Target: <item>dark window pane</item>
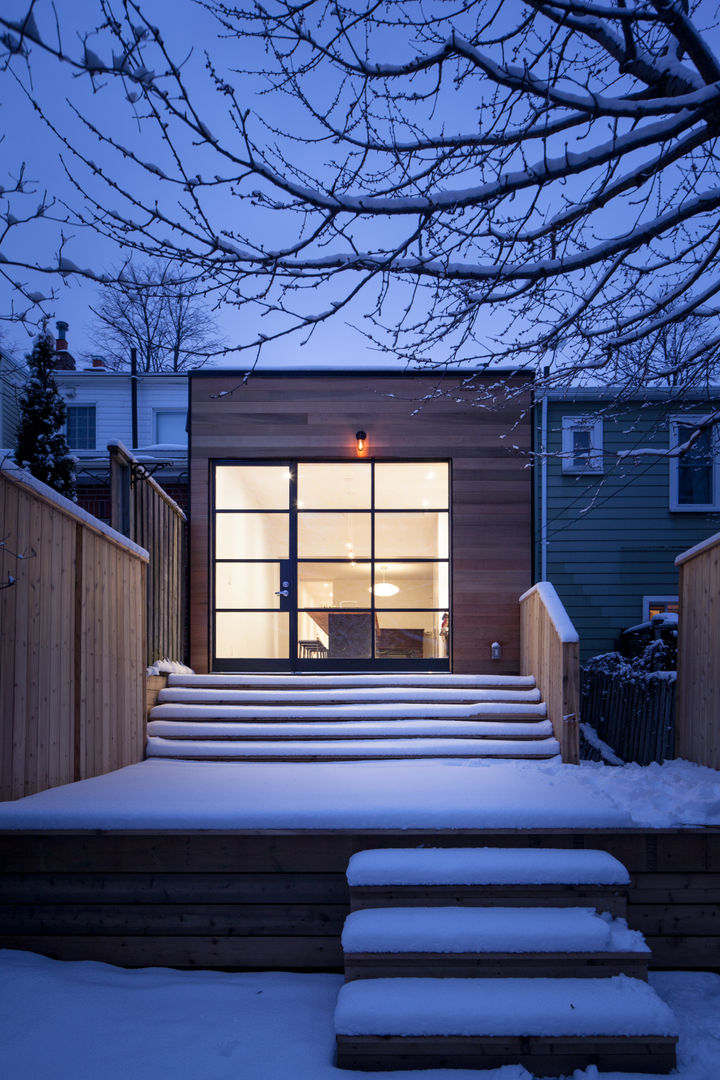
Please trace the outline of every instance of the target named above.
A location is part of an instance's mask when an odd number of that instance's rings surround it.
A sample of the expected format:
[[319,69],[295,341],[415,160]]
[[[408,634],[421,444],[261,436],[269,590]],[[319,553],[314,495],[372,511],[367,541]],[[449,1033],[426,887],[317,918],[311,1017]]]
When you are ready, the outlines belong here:
[[[678,504],[683,505],[709,505],[713,503],[713,460],[711,432],[709,430],[702,433],[689,449],[678,459]],[[678,431],[679,438],[682,442],[689,437],[694,429],[690,426],[679,426]]]
[[92,406],[67,406],[67,438],[68,446],[72,449],[96,449],[96,407]]

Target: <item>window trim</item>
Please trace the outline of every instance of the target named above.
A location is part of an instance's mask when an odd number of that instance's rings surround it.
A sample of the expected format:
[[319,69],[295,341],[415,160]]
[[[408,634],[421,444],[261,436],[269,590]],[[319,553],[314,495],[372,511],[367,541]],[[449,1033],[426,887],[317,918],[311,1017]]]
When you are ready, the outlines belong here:
[[[77,453],[81,453],[91,454],[97,452],[97,402],[79,402],[75,401],[69,402],[66,401],[66,411],[65,436],[70,450]],[[77,409],[93,409],[94,441],[92,446],[84,446],[80,447],[71,445],[69,437],[69,428],[70,412]]]
[[165,445],[159,437],[158,426],[158,419],[161,414],[178,414],[183,416],[185,424],[184,432],[185,438],[183,443],[167,443],[167,445],[183,445],[187,447],[189,442],[188,421],[188,409],[181,406],[176,407],[168,406],[153,406],[152,411],[152,445]]
[[[679,456],[671,456],[669,463],[669,509],[674,512],[685,513],[705,513],[720,510],[720,442],[716,427],[710,431],[712,451],[712,501],[708,503],[679,503]],[[669,418],[669,448],[671,452],[680,444],[679,426],[693,427],[700,424],[707,419],[707,414],[689,414]]]
[[643,595],[642,599],[643,613],[643,621],[647,623],[650,619],[649,609],[651,604],[666,604],[670,603],[679,604],[679,597],[677,594],[673,595],[668,595],[652,593],[651,594]]
[[[590,474],[596,475],[604,473],[603,424],[603,418],[592,415],[582,415],[578,416],[564,415],[562,419],[562,473],[567,474],[581,475]],[[590,447],[586,462],[582,465],[575,464],[574,458],[573,435],[576,430],[590,431]]]

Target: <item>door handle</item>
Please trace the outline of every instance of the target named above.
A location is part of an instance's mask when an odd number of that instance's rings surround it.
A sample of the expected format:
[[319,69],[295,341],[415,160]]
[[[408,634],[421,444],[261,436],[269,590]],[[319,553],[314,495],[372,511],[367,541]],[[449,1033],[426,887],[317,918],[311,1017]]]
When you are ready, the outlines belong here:
[[289,589],[285,588],[275,592],[275,595],[286,597],[290,596],[289,595]]

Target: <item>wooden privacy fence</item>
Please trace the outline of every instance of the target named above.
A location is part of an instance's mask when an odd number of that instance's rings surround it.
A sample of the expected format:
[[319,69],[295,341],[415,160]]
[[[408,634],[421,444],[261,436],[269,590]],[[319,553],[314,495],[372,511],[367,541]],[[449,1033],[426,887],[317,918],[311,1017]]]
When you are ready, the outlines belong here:
[[554,734],[560,745],[563,761],[575,764],[579,763],[579,641],[577,633],[551,583],[539,582],[520,597],[521,641],[521,674],[533,674],[547,707]]
[[147,470],[120,441],[108,445],[111,467],[111,522],[113,527],[126,535],[149,552],[150,562],[147,580],[147,664],[159,659],[182,661],[185,657],[185,566],[186,516],[182,510],[152,477]]
[[720,532],[704,542],[679,555],[675,561],[679,571],[678,686],[677,692],[676,749],[678,756],[720,770]]
[[676,680],[674,672],[613,672],[585,669],[582,674],[581,708],[583,724],[589,724],[622,761],[631,761],[644,765],[675,757],[675,694]]
[[147,553],[21,470],[0,468],[0,692],[0,799],[13,799],[68,782],[101,774],[141,760],[144,752],[145,634],[145,594]]

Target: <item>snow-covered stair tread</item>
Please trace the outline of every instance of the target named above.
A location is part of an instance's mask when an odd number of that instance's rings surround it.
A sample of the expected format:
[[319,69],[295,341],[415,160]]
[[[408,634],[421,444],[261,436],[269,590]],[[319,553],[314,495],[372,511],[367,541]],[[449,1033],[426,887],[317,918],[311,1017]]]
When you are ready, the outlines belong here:
[[456,737],[530,739],[552,737],[552,726],[548,720],[541,720],[529,723],[515,722],[436,720],[400,720],[314,721],[306,724],[300,721],[242,722],[163,720],[156,719],[149,722],[148,735],[169,738],[180,738],[291,739],[348,739],[415,737]]
[[160,719],[233,719],[237,720],[264,719],[292,720],[351,719],[449,719],[468,720],[472,719],[539,720],[546,718],[546,704],[529,704],[506,702],[469,704],[399,703],[369,703],[326,705],[303,705],[293,701],[283,705],[240,705],[168,703],[155,705],[150,714],[151,720]]
[[346,920],[342,936],[344,953],[520,953],[525,952],[638,953],[647,956],[651,953],[640,932],[629,929],[625,920],[600,915],[592,908],[523,908],[396,907],[387,909],[376,908],[353,912]]
[[671,1010],[645,982],[620,975],[607,979],[417,979],[413,978],[356,980],[341,987],[335,1014],[335,1027],[337,1035],[418,1036],[650,1036],[677,1037],[677,1025]]
[[351,687],[408,687],[453,688],[470,687],[478,689],[498,688],[509,689],[532,689],[536,686],[534,676],[511,676],[444,674],[419,674],[370,674],[322,675],[216,674],[204,675],[170,674],[168,678],[168,686],[203,687],[213,689],[222,687],[255,689],[260,688],[297,689]]
[[[342,688],[293,688],[292,700],[298,704],[339,704],[363,702],[388,703],[485,703],[489,702],[540,703],[540,691],[533,689],[416,687],[412,686],[360,687],[361,686]],[[164,688],[158,695],[158,704],[178,702],[189,704],[269,704],[281,702],[287,693],[282,689],[257,689],[224,687],[214,688],[184,686]]]
[[394,848],[365,850],[354,854],[349,861],[347,879],[350,886],[396,885],[497,884],[574,884],[627,885],[630,879],[626,868],[609,853],[597,850],[505,848]]
[[557,757],[560,752],[559,744],[553,737],[534,740],[457,739],[443,738],[390,739],[279,740],[273,741],[257,740],[239,741],[221,740],[165,739],[151,736],[147,741],[146,752],[147,757],[172,757],[192,759],[227,759],[330,760],[382,758],[441,757],[491,757],[544,759]]

